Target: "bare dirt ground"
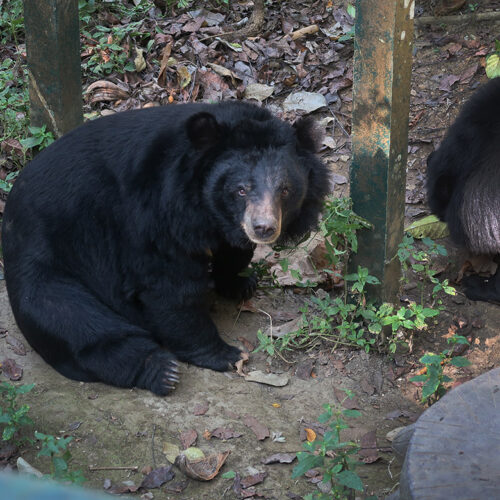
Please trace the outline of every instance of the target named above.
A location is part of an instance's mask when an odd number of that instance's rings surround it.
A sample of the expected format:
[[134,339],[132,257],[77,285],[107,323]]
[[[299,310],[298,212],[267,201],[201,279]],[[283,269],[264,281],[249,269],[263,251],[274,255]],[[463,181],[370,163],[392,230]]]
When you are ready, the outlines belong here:
[[[132,490],[142,482],[144,466],[155,468],[167,463],[164,446],[171,444],[181,447],[181,440],[196,434],[196,445],[207,454],[231,451],[221,472],[236,471],[241,478],[265,471],[265,480],[248,489],[233,488],[234,481],[219,475],[210,482],[198,482],[187,478],[175,467],[176,478],[161,487],[149,490],[158,499],[207,499],[257,497],[271,499],[302,498],[306,493],[316,491],[315,478],[291,480],[292,464],[264,464],[263,460],[277,453],[294,454],[302,449],[304,427],[313,427],[324,403],[336,403],[339,388],[351,389],[357,395],[354,404],[362,413],[362,417],[351,421],[346,436],[357,440],[375,430],[378,459],[357,469],[369,493],[383,497],[397,486],[400,467],[390,450],[387,431],[413,422],[424,409],[420,403],[420,388],[407,381],[420,367],[417,361],[424,351],[440,352],[446,345],[444,338],[452,325],[473,342],[465,354],[472,363],[470,367],[448,372],[454,380],[464,381],[500,364],[500,307],[493,305],[469,302],[462,294],[448,301],[438,323],[415,339],[413,352],[398,354],[392,359],[371,353],[341,349],[332,352],[326,349],[287,355],[293,362],[270,358],[264,353],[251,354],[245,371],[258,370],[282,375],[288,382],[281,388],[248,381],[236,373],[217,373],[187,365],[181,367],[181,381],[172,397],[161,398],[144,391],[118,389],[99,384],[84,384],[65,379],[44,363],[26,344],[12,317],[4,284],[0,282],[0,327],[5,332],[0,339],[0,360],[13,359],[23,370],[22,383],[36,383],[35,390],[25,397],[37,430],[50,434],[74,436],[71,468],[82,470],[88,479],[87,486],[101,490],[111,482],[113,487]],[[411,105],[407,197],[407,216],[410,221],[427,213],[424,202],[425,158],[438,143],[458,112],[460,106],[486,78],[482,64],[500,30],[500,22],[477,22],[469,18],[461,24],[418,26],[416,32]],[[252,304],[266,313],[240,311],[236,304],[214,297],[213,315],[225,339],[242,347],[257,346],[256,331],[269,325],[269,314],[278,325],[281,318],[297,316],[307,296],[295,293],[293,289],[260,289]],[[332,132],[337,146],[322,153],[337,176],[336,194],[347,194],[349,188],[341,180],[348,177],[350,143],[344,132],[338,127]],[[330,102],[348,132],[350,121],[350,85],[346,82],[350,61],[343,61],[342,85],[338,84],[339,100]],[[20,453],[28,462],[44,472],[48,472],[47,459],[35,457],[37,450],[27,445]],[[452,253],[452,265],[444,266],[444,273],[452,279],[456,277],[461,258]],[[206,434],[221,428],[242,435],[224,440]],[[13,337],[26,345],[26,355],[16,354],[8,340]],[[122,470],[89,471],[89,467],[138,467],[138,472]],[[251,429],[249,415],[262,426],[258,431],[270,436],[263,438]],[[500,9],[498,2],[489,2],[489,10]],[[281,433],[285,440],[273,440],[273,433]],[[324,40],[318,36],[317,48]],[[320,90],[319,82],[311,86]]]

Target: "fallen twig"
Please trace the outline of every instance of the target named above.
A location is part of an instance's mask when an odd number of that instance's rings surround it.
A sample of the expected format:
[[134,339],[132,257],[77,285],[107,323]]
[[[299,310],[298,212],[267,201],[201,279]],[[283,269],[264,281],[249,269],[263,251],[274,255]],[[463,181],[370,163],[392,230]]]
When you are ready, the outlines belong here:
[[470,13],[448,16],[427,16],[419,17],[414,20],[416,25],[431,24],[453,24],[468,23],[476,21],[489,21],[500,20],[500,11],[490,11],[489,12],[479,13]]
[[102,467],[96,466],[89,466],[89,471],[93,471],[114,470],[128,470],[136,472],[138,472],[139,468],[138,466],[100,466]]
[[299,29],[295,31],[290,33],[292,40],[295,40],[302,37],[307,35],[316,33],[319,30],[318,25],[314,24]]

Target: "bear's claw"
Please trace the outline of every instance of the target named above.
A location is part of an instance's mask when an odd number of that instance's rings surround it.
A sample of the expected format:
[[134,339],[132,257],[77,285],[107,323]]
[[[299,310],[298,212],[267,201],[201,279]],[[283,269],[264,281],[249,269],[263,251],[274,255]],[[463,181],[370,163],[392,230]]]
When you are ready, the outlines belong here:
[[172,354],[162,350],[158,350],[148,357],[145,363],[143,372],[140,376],[137,382],[137,387],[147,389],[160,396],[165,396],[176,388],[176,384],[180,381],[179,374],[178,363],[172,358]]

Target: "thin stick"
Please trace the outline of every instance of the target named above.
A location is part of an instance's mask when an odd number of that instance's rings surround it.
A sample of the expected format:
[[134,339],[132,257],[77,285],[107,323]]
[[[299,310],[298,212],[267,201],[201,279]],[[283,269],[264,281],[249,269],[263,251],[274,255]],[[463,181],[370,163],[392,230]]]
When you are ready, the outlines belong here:
[[156,424],[153,424],[152,441],[151,445],[152,449],[152,454],[153,468],[156,469],[155,450],[155,446],[154,442],[156,429]]
[[89,471],[93,471],[114,470],[128,470],[136,472],[139,470],[139,466],[89,466]]

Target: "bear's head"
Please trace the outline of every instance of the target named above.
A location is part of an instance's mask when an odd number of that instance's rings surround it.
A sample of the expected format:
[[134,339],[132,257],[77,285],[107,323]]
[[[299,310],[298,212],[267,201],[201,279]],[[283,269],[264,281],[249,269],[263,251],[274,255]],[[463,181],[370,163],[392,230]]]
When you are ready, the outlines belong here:
[[320,137],[311,120],[300,119],[293,126],[274,117],[266,111],[251,105],[240,105],[234,107],[238,112],[236,116],[226,112],[222,117],[206,112],[196,113],[187,121],[187,134],[194,147],[201,155],[205,177],[203,188],[203,199],[223,237],[233,246],[247,247],[252,244],[270,244],[298,239],[315,226],[325,197],[329,190],[329,178],[326,166],[316,158],[315,154]]

